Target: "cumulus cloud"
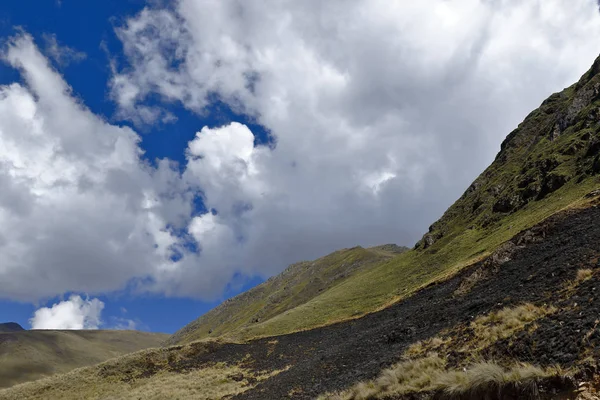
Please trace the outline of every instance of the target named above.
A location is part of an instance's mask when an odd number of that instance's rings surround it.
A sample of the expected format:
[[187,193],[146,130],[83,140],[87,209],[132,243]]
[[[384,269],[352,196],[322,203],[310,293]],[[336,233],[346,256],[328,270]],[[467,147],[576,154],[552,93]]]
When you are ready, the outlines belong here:
[[69,299],[55,304],[50,307],[46,307],[36,310],[30,321],[32,329],[73,329],[77,330],[86,329],[98,329],[102,323],[101,318],[101,314],[104,307],[104,303],[98,299],[83,299],[77,295],[72,295]]
[[112,97],[120,106],[120,116],[135,120],[144,109],[148,96],[179,104],[198,113],[204,112],[216,96],[235,110],[253,117],[275,137],[275,147],[254,146],[251,130],[239,123],[202,129],[189,145],[184,181],[201,192],[206,206],[213,212],[193,218],[187,230],[202,251],[198,260],[165,272],[164,280],[178,287],[177,292],[194,295],[199,281],[204,285],[215,273],[235,268],[247,273],[273,274],[291,262],[318,256],[340,247],[391,242],[411,245],[493,158],[503,138],[548,95],[577,80],[599,53],[600,20],[595,0],[496,1],[462,0],[423,2],[389,1],[214,1],[179,0],[174,8],[147,8],[117,30],[130,65],[116,72],[111,82]]
[[25,83],[0,86],[0,245],[0,297],[21,300],[35,300],[73,291],[96,293],[121,289],[132,279],[151,280],[171,262],[172,246],[177,240],[166,227],[168,223],[174,228],[184,226],[191,210],[189,195],[179,189],[179,175],[168,160],[161,161],[157,168],[151,168],[140,160],[139,136],[129,128],[111,125],[91,112],[74,98],[69,87],[51,67],[27,35],[22,35],[9,42],[2,59],[22,72]]
[[[255,146],[254,133],[245,125],[233,123],[217,127],[202,127],[187,148],[183,173],[170,160],[160,160],[155,168],[143,162],[139,136],[129,127],[113,125],[87,110],[26,34],[8,42],[1,59],[21,71],[24,81],[0,88],[0,298],[34,300],[68,292],[101,293],[127,288],[169,295],[214,298],[237,276],[275,274],[291,262],[313,258],[342,247],[388,243],[412,244],[492,159],[505,135],[548,95],[575,81],[599,53],[600,21],[595,0],[549,0],[521,1],[437,0],[429,3],[375,0],[287,1],[180,0],[168,9],[149,7],[117,29],[129,66],[114,71],[110,84],[111,97],[119,105],[119,116],[143,125],[173,118],[155,102],[176,103],[201,114],[215,97],[264,126],[275,140],[271,146]],[[200,194],[209,212],[198,216],[192,202]]]

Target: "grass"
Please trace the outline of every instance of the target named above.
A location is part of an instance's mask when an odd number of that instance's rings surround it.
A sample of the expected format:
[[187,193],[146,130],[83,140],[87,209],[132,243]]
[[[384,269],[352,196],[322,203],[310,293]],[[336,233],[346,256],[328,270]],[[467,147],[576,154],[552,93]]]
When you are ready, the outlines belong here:
[[309,301],[268,320],[230,333],[229,338],[244,339],[278,335],[322,326],[352,318],[356,318],[390,305],[413,294],[418,290],[434,282],[448,279],[464,268],[483,258],[518,233],[533,226],[559,211],[569,207],[583,206],[589,199],[583,199],[585,195],[600,185],[596,178],[590,178],[579,184],[568,184],[552,195],[538,202],[532,203],[517,212],[506,217],[499,225],[486,229],[476,229],[466,230],[433,252],[411,250],[366,271],[360,271],[343,282]]
[[412,358],[421,358],[430,353],[438,353],[443,354],[448,353],[451,349],[467,355],[467,359],[475,360],[479,358],[479,352],[495,343],[499,340],[507,338],[524,329],[530,324],[539,319],[558,311],[555,307],[546,305],[538,306],[528,303],[511,308],[507,307],[477,318],[466,327],[457,327],[451,332],[446,332],[442,335],[414,343],[406,350],[405,357]]
[[[282,276],[287,292],[272,283],[263,286],[251,296],[240,297],[235,307],[224,307],[188,327],[183,336],[183,341],[206,336],[211,329],[214,336],[223,335],[233,340],[246,340],[258,337],[273,336],[309,329],[361,316],[378,310],[407,297],[429,284],[449,278],[465,267],[491,254],[504,242],[565,208],[583,206],[588,200],[583,196],[600,187],[596,143],[600,130],[593,113],[600,105],[600,98],[587,95],[600,80],[596,70],[592,69],[576,84],[550,97],[509,134],[495,160],[429,230],[428,234],[412,250],[396,256],[370,262],[368,268],[357,268],[348,276],[322,288],[320,292],[298,296],[314,284],[304,274],[300,280],[289,279],[287,269]],[[315,267],[302,266],[296,269],[318,274],[327,270],[328,264],[317,261]],[[477,284],[477,275],[454,295],[464,294]],[[342,266],[335,258],[346,254],[337,252],[323,259],[331,259],[330,265]],[[584,105],[577,113],[573,112],[573,103]],[[275,299],[277,305],[269,304],[267,299]],[[566,115],[575,116],[566,120]]]
[[300,262],[289,267],[280,275],[238,296],[207,313],[178,332],[169,340],[169,344],[182,344],[209,337],[216,337],[237,331],[275,317],[307,302],[324,292],[348,279],[359,271],[368,269],[396,255],[402,249],[389,245],[366,249],[359,247],[337,251],[329,255],[312,262]]
[[428,394],[437,393],[442,394],[449,399],[458,399],[467,397],[476,398],[485,398],[489,395],[501,394],[506,391],[515,391],[526,392],[533,391],[540,380],[551,377],[560,377],[564,375],[563,371],[558,368],[551,368],[543,369],[527,364],[516,364],[506,367],[490,362],[482,362],[476,363],[463,370],[447,370],[445,360],[434,354],[428,357],[401,362],[382,372],[379,377],[371,381],[359,383],[346,391],[320,396],[318,400],[363,400],[382,399],[411,394]]
[[146,348],[159,346],[167,339],[169,335],[132,331],[61,331],[39,330],[37,331],[25,331],[10,333],[0,333],[0,387],[7,387],[19,383],[33,380],[59,373],[63,373],[79,367],[96,364],[109,359]]
[[579,284],[592,278],[593,272],[591,269],[579,269],[577,272],[575,280],[576,283]]
[[68,373],[18,385],[0,391],[0,400],[45,399],[52,398],[68,400],[83,399],[206,399],[219,399],[241,393],[254,387],[261,381],[277,374],[282,371],[263,373],[249,370],[239,365],[230,365],[223,363],[211,363],[203,365],[193,365],[194,358],[221,345],[217,342],[197,342],[188,345],[144,350],[107,361],[96,366],[80,368]]

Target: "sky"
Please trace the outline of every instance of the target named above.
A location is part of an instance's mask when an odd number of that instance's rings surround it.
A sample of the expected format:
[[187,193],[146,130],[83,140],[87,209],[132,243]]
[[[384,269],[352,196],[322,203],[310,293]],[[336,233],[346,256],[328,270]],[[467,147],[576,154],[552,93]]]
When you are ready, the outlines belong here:
[[267,279],[294,262],[313,259],[340,248],[390,243],[411,246],[493,159],[504,137],[549,95],[575,82],[600,53],[600,17],[597,0],[435,0],[428,2],[369,0],[292,1],[282,0],[141,0],[84,2],[77,0],[8,0],[0,8],[0,321],[14,321],[33,329],[136,329],[172,333],[220,302]]

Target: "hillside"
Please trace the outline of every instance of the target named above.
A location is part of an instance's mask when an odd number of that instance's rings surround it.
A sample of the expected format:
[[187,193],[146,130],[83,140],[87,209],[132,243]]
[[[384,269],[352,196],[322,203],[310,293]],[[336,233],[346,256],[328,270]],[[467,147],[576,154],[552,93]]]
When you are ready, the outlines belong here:
[[13,322],[8,322],[10,323],[1,323],[0,326],[0,333],[13,332],[17,332],[25,330],[18,324]]
[[359,271],[364,271],[407,250],[406,248],[390,244],[366,249],[359,247],[341,250],[314,261],[293,264],[280,274],[271,278],[264,283],[225,302],[177,332],[168,340],[168,344],[186,343],[211,336],[215,337],[227,334],[232,337],[236,331],[272,318],[305,303],[342,282]]
[[311,399],[348,400],[385,399],[389,400],[442,398],[451,399],[591,399],[600,390],[597,360],[600,356],[600,332],[597,315],[600,299],[595,293],[600,284],[600,197],[589,198],[582,208],[564,211],[519,234],[506,244],[505,249],[467,268],[448,280],[428,286],[409,298],[365,317],[312,330],[239,344],[212,340],[138,352],[94,366],[0,391],[0,400],[60,398],[65,399],[223,399]]
[[316,327],[363,315],[385,307],[411,295],[419,289],[432,282],[450,277],[461,269],[485,257],[517,233],[534,225],[564,208],[577,205],[586,194],[599,187],[600,155],[600,57],[577,83],[551,96],[534,111],[505,139],[495,160],[429,230],[413,249],[391,258],[377,261],[368,268],[361,268],[340,283],[320,292],[309,300],[275,315],[267,314],[249,323],[249,316],[260,312],[264,304],[259,296],[245,297],[245,310],[252,310],[245,318],[245,325],[237,323],[234,327],[218,321],[236,320],[238,312],[224,305],[209,317],[202,318],[186,328],[169,343],[187,342],[182,337],[203,338],[211,328],[214,336],[225,334],[232,339],[243,340],[257,337],[278,335]]
[[147,348],[160,346],[169,335],[132,331],[66,331],[36,330],[26,331],[21,331],[0,333],[0,388],[58,373],[63,373],[79,367],[96,364],[103,361],[135,351]]

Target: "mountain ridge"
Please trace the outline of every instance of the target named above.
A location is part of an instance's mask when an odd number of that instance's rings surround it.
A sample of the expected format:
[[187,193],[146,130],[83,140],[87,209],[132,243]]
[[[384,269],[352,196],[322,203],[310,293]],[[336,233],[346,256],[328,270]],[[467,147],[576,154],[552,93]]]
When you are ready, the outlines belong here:
[[265,282],[243,293],[228,300],[184,327],[167,340],[166,344],[181,344],[208,337],[213,337],[232,332],[277,316],[312,299],[322,292],[342,282],[359,270],[365,270],[378,263],[402,253],[409,249],[393,244],[387,244],[364,249],[359,246],[340,250],[313,261],[305,261],[292,264],[279,274],[270,278]]
[[[579,201],[588,193],[598,187],[596,178],[600,168],[600,56],[590,69],[574,84],[550,96],[506,137],[491,165],[482,172],[457,200],[415,245],[413,250],[377,262],[371,267],[358,270],[346,279],[305,302],[269,318],[255,320],[231,329],[225,324],[220,330],[214,320],[209,328],[203,317],[185,328],[189,337],[197,339],[224,335],[230,339],[245,340],[257,337],[278,335],[319,326],[363,315],[380,309],[408,296],[428,284],[449,276],[489,254],[520,231],[536,224],[551,215]],[[177,333],[168,343],[187,343]],[[201,335],[190,334],[194,329],[205,329]],[[226,322],[229,318],[225,311],[220,319]],[[259,310],[262,306],[248,298]]]
[[0,333],[25,331],[23,330],[25,330],[22,326],[17,323],[13,322],[8,322],[4,323],[0,323]]

